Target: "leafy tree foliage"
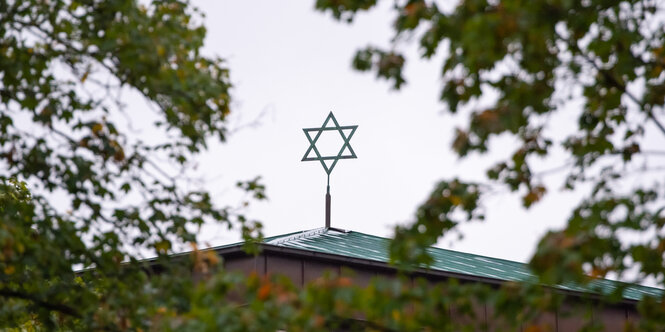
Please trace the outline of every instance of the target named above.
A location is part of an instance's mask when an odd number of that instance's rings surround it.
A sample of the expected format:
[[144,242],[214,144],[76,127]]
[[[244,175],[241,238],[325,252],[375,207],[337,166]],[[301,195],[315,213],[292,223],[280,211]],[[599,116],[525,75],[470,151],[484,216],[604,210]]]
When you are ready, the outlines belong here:
[[[660,1],[518,1],[468,0],[444,10],[436,1],[410,0],[395,4],[394,36],[391,49],[385,50],[371,45],[358,51],[352,64],[359,71],[372,71],[398,89],[405,84],[404,69],[406,58],[400,51],[416,38],[422,59],[429,59],[438,53],[443,53],[441,100],[451,113],[468,112],[468,126],[456,130],[452,147],[461,158],[473,153],[486,153],[491,139],[501,135],[515,137],[519,142],[517,149],[503,161],[488,169],[486,175],[489,183],[467,183],[458,179],[441,181],[418,211],[415,222],[407,227],[397,227],[391,255],[397,263],[428,262],[427,254],[422,248],[435,243],[440,236],[462,222],[483,219],[481,203],[489,187],[503,186],[521,195],[523,205],[528,208],[542,199],[552,188],[547,187],[534,164],[553,153],[565,152],[567,160],[560,170],[566,172],[565,189],[590,188],[588,196],[572,211],[565,229],[551,231],[541,239],[530,265],[544,283],[583,282],[591,277],[619,276],[638,283],[647,279],[665,287],[665,226],[662,158],[664,152],[648,144],[646,136],[664,138],[665,128],[661,121],[665,99],[665,48],[664,9]],[[317,9],[349,22],[361,11],[371,9],[377,1],[334,1],[318,0]],[[550,128],[549,120],[565,111],[574,111],[576,131],[569,134],[568,128]],[[642,314],[653,320],[644,324],[663,324],[664,307],[644,304]],[[648,174],[654,176],[652,181],[635,181]],[[628,240],[628,234],[638,234],[639,240]]]
[[[189,264],[162,264],[166,272],[148,279],[149,266],[137,261],[145,253],[156,254],[159,262],[181,244],[195,242],[197,228],[205,222],[216,222],[241,229],[248,239],[256,237],[260,224],[248,221],[233,208],[216,206],[207,192],[187,185],[191,157],[204,149],[211,138],[225,139],[230,100],[228,71],[221,60],[200,55],[206,29],[195,22],[201,16],[184,1],[155,1],[144,6],[134,1],[57,1],[0,1],[0,195],[0,321],[10,327],[26,317],[46,329],[123,329],[149,326],[147,319],[160,305],[175,308],[187,306],[186,294],[193,283]],[[154,119],[153,141],[141,141],[121,120],[125,107],[122,93],[128,90],[141,95],[147,100]],[[259,198],[263,198],[263,185],[254,180],[238,185]],[[164,169],[164,164],[177,166]]]
[[[197,189],[189,177],[192,157],[206,148],[209,139],[225,140],[230,101],[228,71],[221,60],[199,54],[206,32],[197,22],[201,15],[184,0],[155,1],[142,5],[130,0],[96,1],[0,1],[0,326],[22,330],[255,330],[325,331],[332,327],[386,331],[481,329],[474,318],[474,302],[490,303],[509,329],[537,318],[540,313],[554,310],[564,301],[560,294],[534,284],[505,284],[492,288],[478,284],[460,284],[454,280],[434,286],[423,280],[377,280],[363,288],[354,287],[347,275],[326,277],[300,290],[280,278],[243,277],[226,273],[214,252],[196,250],[196,230],[207,221],[239,228],[250,245],[260,236],[260,223],[252,222],[232,208],[216,206],[206,191]],[[545,283],[571,281],[580,282],[637,267],[640,278],[652,277],[663,285],[662,190],[659,183],[623,191],[616,185],[646,152],[640,148],[647,130],[662,130],[657,120],[663,104],[663,31],[657,3],[588,1],[463,1],[451,11],[440,11],[434,3],[416,0],[396,4],[395,45],[406,35],[419,35],[424,58],[432,57],[440,47],[447,49],[442,97],[452,113],[466,107],[489,90],[499,93],[492,108],[472,110],[468,127],[458,130],[453,148],[462,156],[485,151],[491,138],[503,133],[514,135],[523,144],[508,160],[487,171],[490,179],[522,193],[524,206],[532,206],[548,193],[531,168],[534,157],[548,155],[556,146],[567,150],[571,159],[567,187],[591,182],[594,191],[572,214],[567,228],[545,236],[531,265]],[[487,185],[455,179],[439,183],[428,201],[419,208],[413,226],[398,229],[391,250],[394,261],[407,270],[430,259],[424,249],[462,221],[482,219],[481,204]],[[358,52],[353,62],[358,70],[372,70],[398,88],[407,82],[401,71],[407,59],[396,51],[370,47]],[[548,114],[557,112],[565,98],[583,98],[585,104],[578,109],[579,133],[560,139],[546,136]],[[142,95],[152,111],[150,139],[138,139],[122,118],[129,115],[121,93],[129,91]],[[360,11],[372,9],[376,1],[349,0],[335,1],[318,0],[316,7],[349,21]],[[664,307],[647,298],[642,305],[643,329],[662,330]],[[237,184],[256,199],[265,198],[264,188],[257,179]],[[626,230],[647,232],[642,242],[625,243],[619,236]],[[470,320],[451,322],[441,313],[452,307]],[[187,242],[195,246],[189,255],[168,256]],[[141,260],[144,253],[156,255],[155,260]],[[589,321],[587,330],[598,328],[597,322]],[[539,331],[533,323],[527,329]]]

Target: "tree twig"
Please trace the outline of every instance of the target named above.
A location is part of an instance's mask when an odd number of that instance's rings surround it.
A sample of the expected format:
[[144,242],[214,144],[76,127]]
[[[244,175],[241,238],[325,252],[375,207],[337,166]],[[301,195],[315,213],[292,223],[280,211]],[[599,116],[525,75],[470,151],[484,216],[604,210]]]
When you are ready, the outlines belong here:
[[[626,85],[620,82],[607,70],[602,68],[592,59],[574,42],[562,36],[557,32],[555,32],[558,37],[562,40],[567,42],[576,52],[590,64],[612,85],[620,90],[641,108],[644,109],[644,104],[640,100],[627,90]],[[661,132],[665,135],[665,126],[662,125],[658,119],[654,116],[652,111],[647,111],[646,113],[649,118],[654,122]]]

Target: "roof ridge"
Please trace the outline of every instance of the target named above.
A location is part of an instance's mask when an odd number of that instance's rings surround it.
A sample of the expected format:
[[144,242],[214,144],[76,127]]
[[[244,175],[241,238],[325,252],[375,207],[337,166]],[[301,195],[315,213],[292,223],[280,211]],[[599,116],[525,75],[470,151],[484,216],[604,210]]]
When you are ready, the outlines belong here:
[[323,227],[322,228],[318,228],[310,230],[299,232],[283,235],[285,236],[278,236],[265,242],[266,244],[275,245],[279,245],[291,241],[303,238],[305,238],[324,233],[329,229]]

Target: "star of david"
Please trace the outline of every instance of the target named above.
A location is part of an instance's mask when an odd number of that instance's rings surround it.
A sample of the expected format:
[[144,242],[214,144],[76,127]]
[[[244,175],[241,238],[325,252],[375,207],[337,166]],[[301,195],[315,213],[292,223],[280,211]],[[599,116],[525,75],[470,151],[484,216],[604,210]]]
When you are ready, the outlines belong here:
[[[349,142],[358,127],[357,125],[349,126],[340,126],[331,111],[323,124],[320,128],[303,128],[303,130],[310,143],[309,147],[305,153],[301,161],[320,161],[328,176],[330,175],[336,164],[341,159],[355,159],[357,157]],[[316,142],[324,131],[338,131],[344,142],[339,152],[336,156],[322,156],[319,152],[316,146]],[[333,160],[332,164],[329,166],[324,162],[327,160]],[[310,151],[314,151],[315,157],[309,157]],[[329,121],[333,122],[334,126],[328,126]],[[317,132],[313,138],[310,133]],[[348,137],[345,132],[348,131]]]

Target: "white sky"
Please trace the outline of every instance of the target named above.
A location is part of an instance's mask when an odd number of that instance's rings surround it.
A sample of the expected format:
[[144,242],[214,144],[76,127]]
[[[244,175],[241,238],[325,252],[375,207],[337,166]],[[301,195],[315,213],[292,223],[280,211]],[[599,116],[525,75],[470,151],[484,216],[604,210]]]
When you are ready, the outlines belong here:
[[[309,145],[301,128],[320,126],[329,112],[333,111],[340,125],[360,125],[351,142],[359,159],[339,161],[331,177],[332,209],[332,226],[382,236],[391,236],[393,225],[410,221],[418,205],[423,202],[438,180],[459,177],[466,179],[483,179],[485,170],[495,159],[507,156],[515,148],[510,139],[503,138],[492,143],[493,154],[482,158],[472,157],[460,162],[450,147],[455,128],[465,123],[464,114],[456,117],[442,113],[444,106],[438,102],[442,54],[430,62],[419,60],[415,41],[408,49],[409,61],[406,67],[407,85],[400,92],[391,91],[386,82],[376,80],[374,75],[354,72],[349,63],[355,50],[368,44],[386,46],[391,36],[392,15],[389,2],[367,14],[360,15],[352,25],[337,22],[313,9],[314,1],[193,1],[206,14],[205,25],[209,29],[204,53],[226,58],[235,87],[231,93],[234,99],[232,127],[260,119],[260,126],[238,130],[225,144],[214,144],[200,160],[199,170],[208,180],[208,188],[220,204],[232,204],[237,201],[233,188],[235,181],[261,175],[267,187],[268,201],[252,205],[248,215],[264,222],[264,232],[267,236],[324,226],[325,173],[319,162],[299,162]],[[521,208],[519,196],[505,192],[496,194],[484,201],[488,218],[484,223],[466,225],[460,228],[466,237],[461,241],[449,236],[438,244],[445,248],[518,261],[528,261],[539,239],[547,229],[563,227],[572,207],[583,197],[582,193],[559,192],[563,173],[546,179],[551,191],[541,203],[527,211]],[[209,246],[234,241],[238,236],[219,226],[206,226],[201,237]],[[570,131],[576,127],[576,119],[563,114],[550,122],[552,127]],[[542,164],[540,169],[549,169],[565,163],[556,157]]]

